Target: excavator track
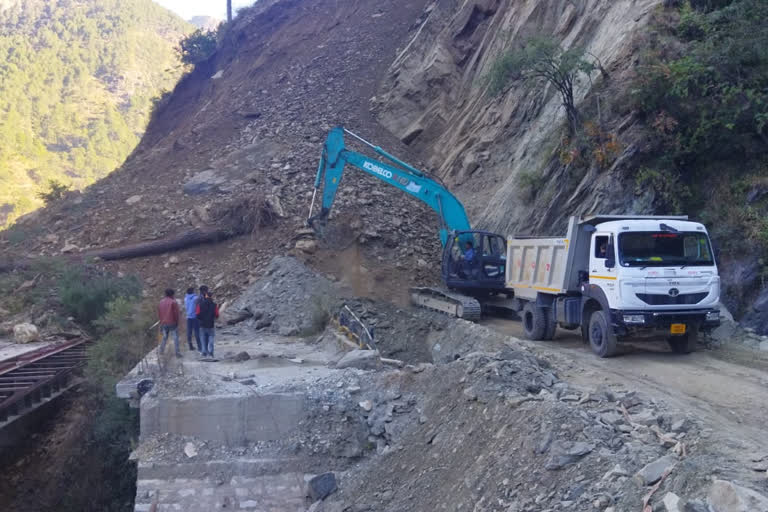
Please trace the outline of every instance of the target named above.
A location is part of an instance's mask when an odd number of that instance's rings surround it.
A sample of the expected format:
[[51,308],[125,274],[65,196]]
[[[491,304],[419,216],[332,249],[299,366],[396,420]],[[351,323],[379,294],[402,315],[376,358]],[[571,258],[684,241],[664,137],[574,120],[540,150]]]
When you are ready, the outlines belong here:
[[449,292],[438,288],[420,287],[410,288],[411,302],[415,305],[443,313],[455,317],[464,319],[470,321],[478,321],[481,317],[481,304],[475,298],[457,293]]

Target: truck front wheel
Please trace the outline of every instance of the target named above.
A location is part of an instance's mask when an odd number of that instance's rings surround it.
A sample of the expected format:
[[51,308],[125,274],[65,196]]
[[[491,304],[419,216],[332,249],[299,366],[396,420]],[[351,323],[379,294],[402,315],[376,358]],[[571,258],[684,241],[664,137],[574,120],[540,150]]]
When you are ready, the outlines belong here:
[[547,319],[545,310],[532,302],[526,302],[522,312],[522,320],[524,331],[527,337],[532,340],[543,340],[546,333],[547,327]]
[[609,323],[607,315],[603,310],[593,311],[589,321],[588,335],[590,344],[592,349],[599,357],[604,358],[614,356],[617,350],[617,340]]
[[695,326],[688,326],[687,333],[681,336],[671,336],[667,338],[670,347],[674,353],[683,354],[687,354],[695,351],[698,340],[698,327],[694,325]]

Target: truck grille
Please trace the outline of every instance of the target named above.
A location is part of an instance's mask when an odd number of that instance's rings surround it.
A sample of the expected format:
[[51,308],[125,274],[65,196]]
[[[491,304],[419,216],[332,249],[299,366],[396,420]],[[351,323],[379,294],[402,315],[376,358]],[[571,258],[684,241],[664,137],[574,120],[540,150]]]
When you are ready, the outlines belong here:
[[696,304],[702,301],[708,294],[708,292],[701,292],[703,293],[682,294],[675,296],[671,296],[667,294],[636,294],[639,299],[650,305],[665,305]]

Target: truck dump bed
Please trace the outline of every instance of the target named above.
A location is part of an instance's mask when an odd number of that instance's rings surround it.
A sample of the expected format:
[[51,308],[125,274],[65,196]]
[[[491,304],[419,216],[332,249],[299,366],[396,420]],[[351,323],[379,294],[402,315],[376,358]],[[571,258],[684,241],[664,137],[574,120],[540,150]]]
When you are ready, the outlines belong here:
[[568,273],[569,249],[572,241],[567,238],[518,238],[510,237],[507,241],[507,251],[506,282],[507,288],[514,289],[516,297],[534,300],[538,292],[558,294],[566,292],[568,284]]
[[562,237],[508,237],[507,245],[506,288],[514,290],[516,298],[535,300],[538,293],[561,294],[578,287],[578,272],[574,270],[576,266],[577,254],[587,253],[581,245],[589,243],[589,236],[579,236],[579,219],[571,216],[566,236]]

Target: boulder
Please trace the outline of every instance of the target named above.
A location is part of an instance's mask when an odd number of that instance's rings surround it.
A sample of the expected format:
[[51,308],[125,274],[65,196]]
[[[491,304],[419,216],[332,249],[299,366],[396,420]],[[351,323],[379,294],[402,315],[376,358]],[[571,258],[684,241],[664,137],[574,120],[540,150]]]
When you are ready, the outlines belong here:
[[674,455],[670,454],[662,457],[648,464],[639,471],[634,477],[638,484],[648,486],[658,482],[664,475],[668,471],[678,462],[678,458]]
[[216,174],[214,170],[210,169],[201,172],[192,177],[188,182],[183,185],[183,190],[186,195],[204,195],[212,192],[227,181],[226,179]]
[[39,332],[36,326],[30,323],[22,323],[14,326],[13,329],[14,340],[16,343],[23,344],[33,342],[39,340]]
[[357,349],[351,351],[346,354],[337,362],[335,367],[338,369],[351,368],[355,368],[363,370],[372,370],[381,367],[379,352],[375,350],[361,350]]
[[663,502],[666,512],[682,512],[681,507],[680,498],[676,494],[671,492],[667,492],[663,499]]
[[299,240],[295,243],[295,248],[309,254],[314,253],[317,249],[317,241],[309,239]]
[[313,477],[308,483],[308,494],[313,501],[317,501],[322,500],[337,490],[337,483],[335,475],[333,472],[327,472]]
[[715,480],[710,490],[708,501],[710,506],[714,512],[768,512],[768,497],[749,489],[724,480]]

